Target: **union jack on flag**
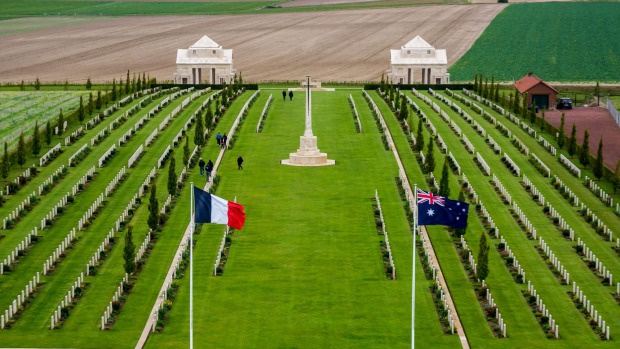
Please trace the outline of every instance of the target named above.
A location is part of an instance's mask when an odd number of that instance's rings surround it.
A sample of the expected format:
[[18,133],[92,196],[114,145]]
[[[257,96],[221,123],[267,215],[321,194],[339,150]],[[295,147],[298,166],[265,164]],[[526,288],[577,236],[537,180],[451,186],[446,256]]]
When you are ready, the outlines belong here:
[[432,205],[436,204],[440,206],[444,206],[445,204],[445,198],[441,196],[435,195],[431,192],[426,192],[418,188],[417,190],[418,204],[428,203],[428,204]]

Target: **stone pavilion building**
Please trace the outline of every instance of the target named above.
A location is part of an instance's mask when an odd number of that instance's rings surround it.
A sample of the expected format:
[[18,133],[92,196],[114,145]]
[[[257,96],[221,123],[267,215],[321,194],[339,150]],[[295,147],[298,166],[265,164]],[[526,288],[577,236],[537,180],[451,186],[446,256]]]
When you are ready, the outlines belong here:
[[233,49],[224,49],[206,35],[199,40],[187,49],[178,49],[176,62],[177,69],[173,76],[175,84],[214,84],[231,83],[236,71],[233,68]]
[[444,84],[449,83],[449,74],[447,71],[447,57],[445,49],[437,49],[435,48],[418,35],[399,49],[391,49],[391,70],[387,71],[388,78],[395,84]]

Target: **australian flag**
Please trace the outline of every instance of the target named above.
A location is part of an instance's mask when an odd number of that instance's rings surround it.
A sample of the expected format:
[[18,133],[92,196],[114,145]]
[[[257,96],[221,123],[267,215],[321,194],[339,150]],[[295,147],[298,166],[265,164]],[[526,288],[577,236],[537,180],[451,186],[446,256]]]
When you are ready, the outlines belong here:
[[468,212],[469,204],[461,201],[447,199],[447,198],[435,195],[430,192],[426,192],[417,188],[418,221],[418,225],[446,225],[455,228],[466,228],[467,224]]

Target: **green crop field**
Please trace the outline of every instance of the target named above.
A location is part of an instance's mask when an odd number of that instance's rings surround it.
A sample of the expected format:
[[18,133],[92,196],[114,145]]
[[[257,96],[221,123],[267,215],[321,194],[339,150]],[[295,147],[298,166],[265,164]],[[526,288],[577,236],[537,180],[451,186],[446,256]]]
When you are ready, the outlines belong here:
[[[172,284],[165,284],[166,302],[159,294],[190,221],[190,183],[206,186],[196,167],[196,158],[223,159],[217,168],[216,195],[244,204],[247,217],[245,226],[228,237],[222,265],[213,267],[226,229],[222,225],[198,224],[194,238],[194,342],[197,347],[239,348],[260,347],[352,347],[407,348],[411,346],[412,235],[398,183],[399,169],[395,154],[384,146],[388,130],[409,184],[435,191],[432,177],[422,169],[420,151],[412,151],[411,135],[418,135],[418,121],[424,120],[422,154],[428,158],[429,143],[434,141],[435,177],[439,183],[446,158],[453,162],[448,175],[451,198],[458,199],[461,189],[470,205],[468,226],[462,243],[454,230],[439,226],[426,227],[469,344],[474,348],[503,346],[513,348],[614,348],[620,321],[616,280],[606,273],[620,275],[616,231],[620,217],[583,184],[585,176],[593,177],[590,166],[577,178],[558,161],[560,153],[577,162],[561,149],[555,157],[539,141],[539,135],[557,147],[553,135],[523,123],[461,91],[400,91],[413,111],[406,120],[411,132],[406,133],[380,92],[347,87],[312,92],[313,133],[318,137],[318,148],[337,164],[324,167],[290,167],[279,164],[298,148],[304,129],[305,92],[297,90],[292,101],[279,98],[282,87],[263,86],[260,91],[242,91],[208,131],[233,135],[228,150],[222,150],[211,136],[186,166],[183,162],[185,142],[193,151],[198,119],[203,120],[207,109],[221,103],[222,92],[173,89],[137,96],[94,124],[46,165],[36,167],[39,173],[3,199],[0,221],[18,210],[10,225],[0,231],[0,262],[17,250],[17,261],[5,261],[0,281],[0,317],[5,316],[22,290],[39,272],[40,280],[12,316],[1,324],[0,343],[6,347],[105,347],[134,348],[145,326],[155,329],[145,344],[146,348],[183,347],[189,344],[189,281],[186,258],[182,261]],[[418,347],[459,348],[459,337],[441,322],[446,316],[427,261],[420,239],[416,261],[415,340]],[[378,234],[374,193],[379,196],[397,279],[386,278],[386,258],[380,244],[388,238]],[[133,226],[133,242],[137,246],[140,269],[124,282],[123,256],[128,224]],[[467,252],[477,262],[481,234],[489,239],[488,274],[484,287],[475,277]],[[578,297],[571,296],[574,281],[609,329],[612,337],[607,341],[596,319],[584,315]],[[156,185],[158,208],[163,208],[156,231],[149,236],[149,186]],[[172,156],[176,175],[187,170],[169,205],[164,205]],[[59,257],[53,255],[85,214],[87,222]],[[534,287],[549,314],[531,305],[527,286]],[[578,248],[594,253],[604,272],[577,253],[578,241],[586,244]],[[67,305],[61,302],[83,272],[85,281]],[[531,161],[535,154],[552,175],[547,178]],[[155,302],[162,304],[157,320],[146,325]],[[51,217],[49,211],[67,195],[72,198]],[[23,246],[34,226],[39,228],[37,239]],[[7,180],[17,177],[24,170],[13,164]],[[100,194],[105,198],[92,215],[88,211]],[[502,337],[495,309],[506,326],[507,339]],[[59,306],[61,315],[53,330],[48,329]],[[611,194],[610,183],[603,179],[596,184]],[[245,169],[238,171],[235,159],[242,154]],[[88,149],[84,156],[73,157],[85,144]],[[84,125],[73,121],[67,133]],[[26,163],[38,163],[38,157],[29,155]],[[580,201],[572,206],[569,191]],[[559,327],[559,340],[555,338],[553,323]],[[27,210],[18,206],[31,197]],[[63,135],[54,138],[52,145],[62,141]],[[485,174],[483,160],[493,174]],[[366,100],[376,103],[379,115]],[[52,254],[53,267],[45,268]],[[494,304],[485,296],[488,287]],[[382,117],[385,129],[375,120]]]
[[475,73],[490,77],[495,76],[495,81],[516,81],[528,72],[533,72],[543,80],[565,82],[620,82],[620,46],[616,40],[620,35],[620,27],[614,24],[620,11],[620,2],[564,2],[560,3],[550,2],[544,3],[512,4],[499,13],[468,52],[449,69],[452,81],[472,81]]

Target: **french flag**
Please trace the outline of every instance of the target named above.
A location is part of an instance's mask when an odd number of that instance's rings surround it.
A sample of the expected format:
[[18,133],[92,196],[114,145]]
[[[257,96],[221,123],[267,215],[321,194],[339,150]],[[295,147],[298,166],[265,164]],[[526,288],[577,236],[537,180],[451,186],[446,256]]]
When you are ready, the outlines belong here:
[[206,223],[225,224],[237,230],[241,230],[245,221],[244,207],[241,205],[224,199],[211,194],[194,186],[194,217],[195,223]]

